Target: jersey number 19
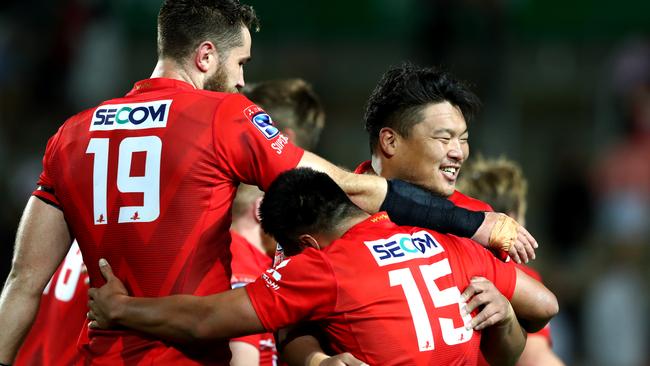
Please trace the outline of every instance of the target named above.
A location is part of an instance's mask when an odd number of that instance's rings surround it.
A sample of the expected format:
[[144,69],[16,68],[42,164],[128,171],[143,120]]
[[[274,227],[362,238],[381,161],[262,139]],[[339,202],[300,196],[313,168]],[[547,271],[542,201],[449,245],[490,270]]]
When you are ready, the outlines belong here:
[[[119,192],[126,193],[143,193],[143,206],[128,206],[120,207],[118,219],[118,223],[149,222],[156,220],[159,216],[160,210],[160,169],[162,142],[158,136],[145,136],[141,137],[126,137],[119,144],[116,185]],[[109,155],[110,138],[91,138],[86,153],[94,155],[93,180],[93,208],[95,225],[107,224],[108,220],[107,203]],[[132,157],[135,152],[142,152],[146,154],[144,174],[140,176],[131,176]]]

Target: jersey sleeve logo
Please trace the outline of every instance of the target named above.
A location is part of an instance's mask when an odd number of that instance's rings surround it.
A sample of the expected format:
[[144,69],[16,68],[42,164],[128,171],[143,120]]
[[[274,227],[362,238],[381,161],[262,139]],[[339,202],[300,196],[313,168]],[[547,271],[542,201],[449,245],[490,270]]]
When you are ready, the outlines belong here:
[[275,137],[280,133],[279,129],[274,126],[271,117],[263,110],[259,106],[255,105],[252,105],[243,110],[244,114],[248,120],[252,122],[255,127],[262,133],[265,138],[270,140]]
[[162,128],[166,127],[172,100],[158,100],[150,102],[123,104],[104,105],[97,107],[93,115],[90,126],[90,131],[125,130],[136,130],[154,128]]

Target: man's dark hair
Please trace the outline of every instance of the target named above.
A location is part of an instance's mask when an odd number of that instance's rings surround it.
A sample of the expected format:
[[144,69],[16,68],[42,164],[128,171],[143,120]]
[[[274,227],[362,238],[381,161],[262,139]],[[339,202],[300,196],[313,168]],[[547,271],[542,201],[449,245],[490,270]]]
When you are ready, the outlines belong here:
[[420,68],[408,62],[396,67],[392,67],[383,75],[368,100],[364,117],[366,130],[369,134],[371,154],[375,149],[378,143],[379,133],[382,128],[389,127],[395,130],[403,137],[408,137],[412,127],[422,121],[421,111],[430,103],[439,103],[447,101],[461,110],[465,119],[470,120],[479,108],[481,102],[476,95],[470,91],[466,85],[455,79],[448,73],[431,68]]
[[175,60],[180,61],[186,57],[202,42],[207,40],[213,42],[219,51],[220,58],[231,49],[243,44],[241,32],[241,27],[245,25],[251,32],[259,30],[259,22],[252,6],[242,4],[237,0],[164,0],[158,16],[158,51],[159,57],[169,57]]
[[307,150],[312,150],[316,145],[325,122],[325,113],[319,98],[309,83],[302,79],[294,78],[292,79],[273,80],[252,84],[248,84],[242,89],[242,93],[247,96],[250,100],[264,108],[273,118],[276,125],[281,131],[289,127],[297,134],[293,143]]
[[301,246],[299,240],[300,235],[331,232],[343,220],[360,214],[364,212],[352,203],[341,188],[326,174],[307,168],[300,168],[285,172],[278,176],[266,192],[260,207],[261,225],[264,231],[273,236],[283,247],[287,255],[295,255],[301,251]]

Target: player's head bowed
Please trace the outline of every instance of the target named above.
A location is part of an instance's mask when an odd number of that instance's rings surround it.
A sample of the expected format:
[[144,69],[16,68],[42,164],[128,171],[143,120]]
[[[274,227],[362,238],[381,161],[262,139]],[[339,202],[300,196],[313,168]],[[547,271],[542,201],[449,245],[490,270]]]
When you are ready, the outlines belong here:
[[266,192],[260,208],[261,223],[263,230],[273,236],[283,247],[287,255],[295,255],[303,249],[300,238],[304,234],[313,235],[325,235],[336,231],[337,226],[345,219],[363,214],[361,210],[351,202],[342,189],[326,174],[307,168],[300,168],[287,171],[282,174],[274,181]]

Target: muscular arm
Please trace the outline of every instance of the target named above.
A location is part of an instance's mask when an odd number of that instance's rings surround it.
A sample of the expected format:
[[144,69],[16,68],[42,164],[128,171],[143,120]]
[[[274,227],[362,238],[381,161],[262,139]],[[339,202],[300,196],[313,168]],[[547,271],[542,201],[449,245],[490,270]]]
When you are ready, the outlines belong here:
[[168,340],[185,343],[224,339],[251,334],[261,333],[265,331],[252,305],[244,287],[209,296],[176,295],[156,298],[141,298],[129,297],[122,283],[116,278],[107,262],[100,260],[100,270],[108,282],[99,289],[95,288],[89,290],[90,328],[108,328],[115,325],[120,325]]
[[373,213],[378,212],[386,196],[387,190],[387,183],[386,179],[376,176],[355,174],[344,170],[324,159],[306,150],[297,167],[306,167],[326,173],[343,189],[352,201],[354,203],[366,212]]
[[486,213],[469,211],[454,205],[445,198],[435,195],[423,189],[402,181],[392,181],[390,185],[385,179],[377,176],[356,174],[348,172],[309,152],[305,152],[297,167],[306,167],[326,173],[343,189],[352,201],[366,212],[375,213],[381,210],[386,210],[394,222],[400,225],[426,227],[440,232],[453,234],[464,237],[470,237],[484,246],[506,251],[517,262],[528,262],[529,257],[534,259],[534,249],[538,246],[533,237],[520,225],[513,220],[504,222],[504,214],[490,212]]
[[526,274],[517,267],[517,280],[515,290],[510,302],[523,328],[530,333],[536,332],[542,329],[559,310],[559,306],[555,295],[541,283]]
[[468,286],[463,292],[463,299],[467,302],[466,309],[468,314],[480,308],[479,313],[471,319],[470,325],[473,329],[481,331],[481,351],[490,364],[503,365],[514,365],[524,349],[526,341],[526,335],[519,323],[513,308],[506,298],[502,295],[493,283],[484,277],[473,277]]
[[47,283],[71,246],[71,238],[63,214],[59,209],[47,204],[35,197],[31,197],[26,206],[17,233],[11,270],[0,296],[0,327],[1,331],[0,342],[0,363],[10,364],[13,360],[37,313],[41,295]]
[[488,362],[492,365],[515,365],[523,351],[526,344],[526,334],[519,323],[512,307],[508,305],[508,315],[503,321],[482,330],[481,345],[481,351]]

